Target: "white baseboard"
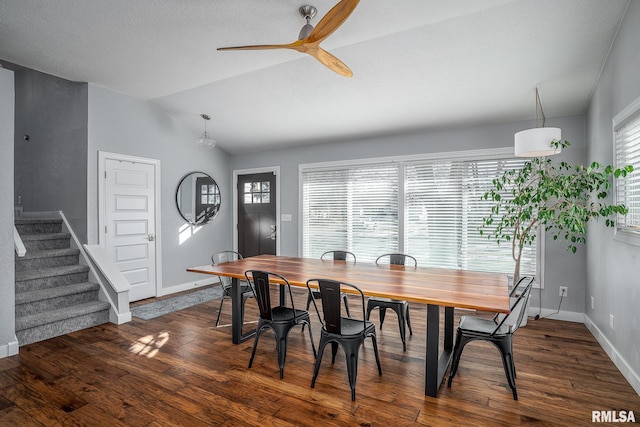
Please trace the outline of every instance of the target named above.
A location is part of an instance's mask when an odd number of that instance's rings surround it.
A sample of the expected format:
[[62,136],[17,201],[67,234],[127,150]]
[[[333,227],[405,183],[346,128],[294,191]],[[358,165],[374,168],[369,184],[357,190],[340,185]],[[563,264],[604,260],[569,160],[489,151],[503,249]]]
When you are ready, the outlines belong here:
[[189,290],[192,290],[200,287],[207,286],[220,283],[216,278],[207,278],[203,279],[172,286],[167,288],[163,288],[161,289],[159,297],[168,295]]
[[585,313],[583,322],[589,330],[625,378],[637,393],[640,395],[640,377],[620,354],[613,345],[587,315]]
[[126,323],[131,321],[132,317],[132,315],[130,311],[125,313],[117,313],[112,308],[109,313],[110,320],[109,318],[110,322],[118,325]]
[[14,336],[14,340],[5,344],[0,345],[0,359],[3,358],[11,356],[17,355],[19,351],[19,344],[17,339],[18,338]]
[[538,307],[530,307],[528,312],[529,320],[535,320],[535,316],[540,315],[540,318],[550,318],[548,319],[567,321],[579,323],[584,323],[584,313],[580,312],[562,311],[556,313],[556,310],[548,309],[544,309],[540,312]]

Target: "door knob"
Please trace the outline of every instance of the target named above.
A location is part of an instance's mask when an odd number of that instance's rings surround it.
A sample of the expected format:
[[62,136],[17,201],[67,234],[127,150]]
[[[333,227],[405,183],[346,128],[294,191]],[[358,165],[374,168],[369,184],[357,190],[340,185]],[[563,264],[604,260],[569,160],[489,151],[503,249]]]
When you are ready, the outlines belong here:
[[148,240],[150,241],[154,241],[155,239],[155,235],[153,234],[149,234],[147,237]]

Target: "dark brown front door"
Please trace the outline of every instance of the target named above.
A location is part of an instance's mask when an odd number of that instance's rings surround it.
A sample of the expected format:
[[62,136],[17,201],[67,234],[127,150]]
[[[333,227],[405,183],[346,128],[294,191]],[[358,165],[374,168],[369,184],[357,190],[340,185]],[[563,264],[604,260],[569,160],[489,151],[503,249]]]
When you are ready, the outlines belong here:
[[266,254],[276,255],[276,177],[274,173],[263,173],[238,176],[238,251],[245,257]]

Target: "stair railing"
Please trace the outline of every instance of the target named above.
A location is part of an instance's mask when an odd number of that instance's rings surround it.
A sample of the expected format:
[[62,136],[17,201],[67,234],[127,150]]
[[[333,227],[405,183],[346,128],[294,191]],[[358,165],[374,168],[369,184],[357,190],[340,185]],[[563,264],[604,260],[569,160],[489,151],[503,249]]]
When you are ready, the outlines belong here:
[[[90,261],[89,266],[95,277],[97,282],[101,284],[101,287],[105,292],[112,306],[115,311],[116,319],[111,319],[112,323],[120,324],[125,323],[131,320],[131,314],[129,304],[129,292],[131,289],[131,285],[114,263],[106,254],[104,248],[98,245],[85,245],[83,247],[83,251],[87,256]],[[104,286],[105,282],[109,286]]]
[[62,211],[58,212],[63,221],[65,230],[71,234],[71,244],[80,251],[80,263],[88,266],[90,270],[90,278],[100,285],[100,300],[105,300],[111,304],[109,315],[111,323],[120,324],[131,321],[131,314],[129,304],[129,292],[131,285],[113,263],[106,255],[102,247],[95,245],[82,245],[73,231],[66,217]]
[[19,258],[20,257],[24,257],[26,254],[26,248],[14,224],[14,243],[15,251]]

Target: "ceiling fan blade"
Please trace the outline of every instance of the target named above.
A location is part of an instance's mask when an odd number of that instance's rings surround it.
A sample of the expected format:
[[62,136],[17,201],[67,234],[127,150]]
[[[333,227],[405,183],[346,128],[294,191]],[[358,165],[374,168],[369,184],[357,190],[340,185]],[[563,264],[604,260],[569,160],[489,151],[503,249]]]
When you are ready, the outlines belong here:
[[220,51],[231,50],[257,50],[280,49],[292,49],[302,51],[302,45],[301,41],[297,41],[292,43],[286,44],[281,44],[259,45],[240,46],[230,47],[226,47],[216,48]]
[[324,65],[333,71],[343,76],[352,78],[353,74],[349,67],[340,60],[333,55],[322,48],[318,47],[317,49],[309,49],[304,51],[315,58]]
[[305,40],[307,42],[319,42],[325,39],[341,26],[343,22],[347,19],[356,7],[360,0],[342,0],[332,8],[318,23],[310,34]]

